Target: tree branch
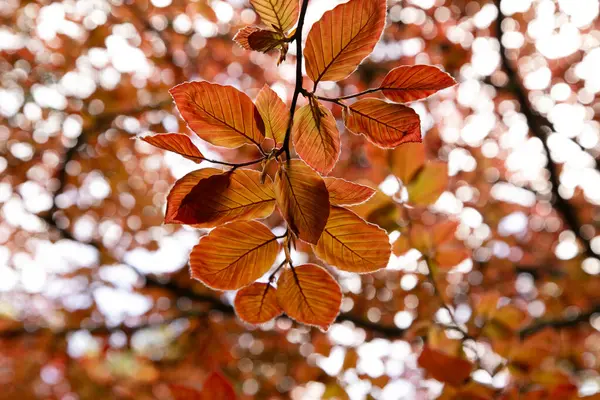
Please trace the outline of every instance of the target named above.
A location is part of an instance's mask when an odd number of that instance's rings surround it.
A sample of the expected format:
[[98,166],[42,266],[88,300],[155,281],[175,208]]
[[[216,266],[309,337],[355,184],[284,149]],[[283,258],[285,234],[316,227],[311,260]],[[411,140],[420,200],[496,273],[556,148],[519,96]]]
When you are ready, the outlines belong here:
[[600,304],[595,306],[587,312],[569,317],[553,319],[543,320],[534,323],[520,330],[519,335],[522,340],[546,328],[558,329],[565,328],[575,327],[580,324],[586,323],[590,324],[590,318],[595,314],[600,312]]

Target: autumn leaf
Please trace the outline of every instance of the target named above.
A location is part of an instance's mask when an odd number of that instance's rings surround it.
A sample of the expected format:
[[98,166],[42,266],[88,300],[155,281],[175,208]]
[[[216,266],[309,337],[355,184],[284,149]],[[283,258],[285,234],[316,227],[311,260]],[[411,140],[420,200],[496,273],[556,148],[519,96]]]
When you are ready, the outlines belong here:
[[425,146],[421,143],[406,143],[389,152],[389,157],[390,167],[393,174],[399,178],[404,184],[408,184],[425,163]]
[[190,268],[192,277],[199,280],[207,286],[221,290],[235,290],[254,282],[268,271],[276,259],[279,249],[277,239],[268,227],[257,221],[237,221],[216,228],[207,235],[200,239],[199,243],[194,247],[190,255]]
[[320,237],[326,224],[330,208],[329,195],[325,183],[322,178],[301,160],[294,159],[281,166],[276,175],[274,188],[278,206],[290,229],[301,239],[309,243],[316,244]]
[[234,308],[239,318],[244,321],[251,324],[260,324],[265,323],[280,315],[283,312],[277,300],[276,289],[268,283],[262,283],[256,282],[238,291],[234,301]]
[[327,330],[337,317],[341,305],[342,293],[338,284],[332,276],[323,268],[314,264],[306,264],[290,269],[284,269],[278,280],[277,299],[282,308],[289,317],[302,323],[319,327],[323,330]]
[[397,240],[393,243],[392,248],[393,253],[397,256],[401,256],[405,254],[410,250],[412,249],[412,248],[408,235],[402,234],[401,236],[397,238]]
[[340,207],[332,207],[327,224],[319,241],[314,248],[316,255],[327,263],[345,271],[359,273],[370,273],[387,266],[391,253],[391,247],[387,233],[376,225],[368,223],[351,211]]
[[436,249],[435,256],[434,260],[439,267],[447,269],[455,266],[470,257],[470,252],[463,246],[443,246]]
[[330,204],[337,206],[347,206],[360,204],[370,199],[375,194],[376,190],[369,187],[345,180],[346,179],[331,177],[325,177],[324,180],[329,193]]
[[440,162],[432,162],[425,165],[424,167],[414,180],[410,182],[407,186],[409,197],[409,202],[416,205],[425,206],[435,203],[439,197],[446,189],[448,185],[448,167],[446,163]]
[[250,50],[262,52],[267,52],[276,48],[284,43],[284,36],[280,33],[268,30],[264,30],[254,26],[246,26],[238,31],[233,38],[233,40],[246,50]]
[[184,385],[176,384],[170,384],[168,385],[170,393],[174,400],[203,400],[202,392],[193,388]]
[[367,139],[377,146],[384,148],[393,148],[408,142],[422,142],[419,117],[413,109],[399,104],[388,103],[379,99],[367,98],[358,101],[349,106],[348,110],[344,109],[344,123],[349,130],[357,134],[364,134]]
[[295,113],[292,134],[292,138],[295,149],[297,153],[306,163],[319,172],[323,174],[329,173],[333,168],[338,160],[341,148],[340,139],[340,135],[336,125],[336,121],[331,112],[316,101],[310,104],[302,107]]
[[[237,220],[250,220],[258,218],[265,218],[272,213],[275,205],[275,198],[271,180],[267,175],[265,183],[261,184],[261,174],[257,171],[246,169],[237,169],[230,172],[226,172],[199,180],[190,192],[181,200],[177,213],[173,220],[181,223],[193,225],[197,227],[210,228]],[[173,194],[173,190],[183,190],[188,185],[176,185],[169,196],[178,200],[180,195]]]
[[208,377],[203,384],[202,389],[202,400],[235,400],[237,397],[232,385],[226,377],[221,373],[217,371],[213,371]]
[[140,139],[158,148],[176,153],[194,162],[199,163],[204,160],[204,157],[198,148],[193,144],[191,140],[187,135],[175,133],[165,133],[163,134],[149,135],[140,137]]
[[265,25],[276,30],[284,33],[290,30],[296,23],[299,13],[299,0],[250,0],[250,3]]
[[268,85],[264,85],[258,94],[256,101],[256,106],[265,124],[265,133],[267,138],[271,138],[278,144],[282,144],[284,141],[285,135],[289,120],[289,112],[285,104],[281,99]]
[[453,86],[457,83],[450,75],[433,66],[427,65],[414,65],[397,67],[389,72],[384,79],[380,87],[387,98],[395,102],[402,103],[410,102],[426,98],[440,90]]
[[455,234],[457,229],[459,225],[458,221],[448,219],[437,224],[432,228],[433,241],[437,247],[455,238]]
[[164,223],[186,223],[177,219],[177,215],[180,209],[181,203],[184,199],[200,181],[211,176],[223,174],[225,171],[214,168],[205,168],[193,171],[187,174],[176,182],[167,196],[167,205],[165,215]]
[[306,70],[309,77],[316,83],[320,81],[339,81],[349,76],[372,51],[379,39],[385,25],[386,9],[386,0],[350,0],[349,2],[339,5],[332,10],[325,12],[321,19],[315,23],[309,32],[305,46]]
[[204,81],[202,82],[195,81],[183,83],[172,88],[170,92],[182,117],[188,125],[199,137],[216,146],[231,148],[236,148],[246,144],[253,144],[259,147],[264,138],[264,124],[254,104],[246,94],[230,86],[224,86]]
[[418,359],[419,366],[423,368],[435,379],[441,382],[456,386],[463,384],[470,375],[472,369],[472,365],[469,361],[446,354],[441,351],[433,349],[425,345]]

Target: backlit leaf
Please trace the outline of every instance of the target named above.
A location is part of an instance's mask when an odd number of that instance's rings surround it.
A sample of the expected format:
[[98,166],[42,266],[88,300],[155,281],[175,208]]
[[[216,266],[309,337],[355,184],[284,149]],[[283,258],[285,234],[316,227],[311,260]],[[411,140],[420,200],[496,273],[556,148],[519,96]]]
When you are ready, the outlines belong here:
[[459,223],[458,221],[450,220],[446,220],[439,223],[434,226],[432,231],[433,235],[433,241],[437,247],[438,246],[447,242],[455,238],[455,233],[458,227]]
[[270,28],[272,27],[282,32],[287,32],[295,25],[299,14],[299,0],[250,0],[250,3],[256,12],[260,17],[263,23]]
[[231,86],[224,86],[204,81],[202,82],[195,81],[182,83],[169,90],[181,115],[191,129],[201,138],[214,145],[230,148],[236,148],[249,143],[259,146],[264,138],[264,125],[256,107],[247,95]]
[[412,142],[422,142],[419,117],[413,109],[399,104],[389,103],[378,99],[370,98],[366,98],[358,101],[349,106],[349,111],[344,110],[344,121],[347,128],[351,131],[357,134],[364,134],[367,139],[376,145],[385,148],[393,148],[398,146],[403,143]]
[[391,253],[391,247],[387,233],[376,225],[368,223],[351,211],[340,207],[332,207],[327,224],[318,243],[314,248],[316,255],[327,263],[345,271],[359,273],[367,273],[376,271],[387,266]]
[[277,289],[267,283],[256,282],[238,291],[235,298],[234,305],[237,314],[240,319],[251,324],[261,324],[269,321],[281,314],[282,310],[278,303],[276,293]]
[[324,180],[329,193],[329,198],[331,205],[340,206],[346,206],[360,204],[370,199],[375,194],[376,190],[369,187],[345,180],[346,179],[331,177],[325,177]]
[[427,65],[416,65],[412,66],[404,66],[398,67],[390,71],[384,79],[380,87],[387,98],[395,102],[404,103],[426,98],[440,90],[453,86],[457,83],[450,75],[433,66]]
[[340,287],[333,277],[323,268],[314,264],[306,264],[290,269],[284,269],[278,280],[277,296],[279,303],[287,315],[297,321],[309,325],[314,325],[326,331],[338,315],[341,304],[342,294]]
[[412,247],[409,239],[408,236],[403,234],[394,242],[392,247],[393,253],[397,256],[401,256],[407,253]]
[[306,70],[308,75],[314,82],[325,81],[338,81],[349,76],[372,51],[380,37],[385,24],[386,10],[386,0],[350,0],[349,2],[339,5],[332,10],[326,12],[319,21],[314,24],[308,35],[304,52],[306,59]]
[[234,389],[232,385],[229,381],[222,373],[215,371],[210,374],[203,384],[202,389],[202,395],[203,400],[235,400],[237,397],[235,393]]
[[423,368],[435,379],[441,382],[456,386],[463,384],[470,375],[472,369],[472,365],[469,361],[446,354],[438,350],[432,349],[429,346],[425,345],[418,359],[419,366]]
[[281,166],[276,175],[274,188],[278,206],[289,227],[300,239],[313,244],[317,243],[327,222],[330,207],[329,196],[326,185],[322,178],[301,160],[294,159]]
[[389,152],[390,154],[390,166],[393,174],[402,180],[405,185],[410,182],[418,171],[422,168],[425,163],[425,148],[423,144],[419,143],[406,143]]
[[407,189],[409,194],[409,202],[413,204],[423,206],[430,205],[436,202],[439,197],[446,189],[448,185],[448,167],[446,163],[440,162],[431,162],[424,167],[414,180],[407,185]]
[[276,48],[284,43],[284,36],[280,33],[262,29],[254,26],[246,26],[238,31],[234,37],[233,40],[246,50],[252,50],[262,52],[267,52]]
[[205,168],[193,171],[187,174],[176,182],[167,196],[167,204],[164,223],[184,223],[176,218],[183,200],[200,181],[211,176],[223,174],[224,170],[213,168]]
[[289,120],[289,111],[284,103],[281,99],[268,85],[264,85],[258,94],[256,101],[256,106],[265,124],[265,131],[266,137],[274,139],[277,144],[282,144],[284,140],[287,127]]
[[316,101],[299,109],[295,114],[292,135],[293,143],[297,153],[305,162],[320,173],[325,174],[329,173],[335,165],[339,157],[341,147],[340,142],[340,135],[336,125],[336,121],[331,112]]
[[166,133],[162,134],[150,135],[140,137],[140,139],[158,148],[176,153],[188,159],[197,163],[200,163],[204,158],[199,149],[195,146],[187,135],[175,133]]
[[274,262],[279,250],[277,240],[269,228],[257,221],[238,221],[215,228],[206,236],[202,237],[190,254],[190,265],[191,275],[209,287],[221,290],[235,290],[254,282],[268,271]]
[[261,174],[257,171],[246,169],[238,169],[231,172],[226,172],[201,179],[181,201],[176,215],[173,220],[186,224],[193,224],[198,227],[209,228],[237,220],[250,220],[258,218],[265,218],[272,213],[275,205],[275,196],[273,191],[271,179],[267,176],[264,184],[260,183]]

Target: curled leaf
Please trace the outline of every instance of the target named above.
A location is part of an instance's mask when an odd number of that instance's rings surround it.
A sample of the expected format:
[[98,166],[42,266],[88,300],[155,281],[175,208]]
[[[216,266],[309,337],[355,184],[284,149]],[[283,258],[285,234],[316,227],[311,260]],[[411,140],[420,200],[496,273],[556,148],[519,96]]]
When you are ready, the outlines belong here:
[[250,0],[250,3],[265,25],[269,27],[272,27],[281,32],[287,32],[294,26],[298,18],[299,12],[299,0]]
[[342,295],[340,287],[333,277],[323,268],[314,264],[306,264],[290,269],[284,269],[278,280],[277,297],[280,305],[288,316],[303,324],[313,325],[325,330],[335,321],[341,305]]
[[251,324],[260,324],[265,323],[280,315],[283,312],[277,300],[276,289],[268,283],[262,283],[256,282],[238,291],[235,298],[234,305],[235,310],[239,318],[244,321]]
[[193,144],[191,140],[187,135],[175,133],[162,133],[164,134],[149,135],[140,137],[140,139],[158,148],[176,153],[194,162],[199,163],[204,160],[204,157],[198,148]]
[[238,31],[234,37],[233,40],[246,50],[252,50],[262,52],[267,52],[281,46],[284,42],[284,36],[280,33],[268,30],[264,30],[254,26],[246,26]]
[[186,223],[177,219],[177,215],[181,206],[183,200],[200,181],[211,176],[223,174],[225,171],[214,168],[205,168],[190,172],[176,182],[170,191],[167,197],[167,205],[165,215],[164,223]]
[[271,230],[261,223],[254,221],[239,221],[218,227],[202,238],[198,244],[194,247],[190,255],[190,268],[192,277],[199,280],[209,287],[221,290],[235,290],[245,286],[255,281],[267,272],[273,264],[279,250],[279,246]]
[[416,65],[412,66],[404,66],[398,67],[390,71],[384,79],[380,87],[387,98],[395,102],[404,103],[426,98],[440,90],[453,86],[457,83],[450,75],[433,66],[427,65]]

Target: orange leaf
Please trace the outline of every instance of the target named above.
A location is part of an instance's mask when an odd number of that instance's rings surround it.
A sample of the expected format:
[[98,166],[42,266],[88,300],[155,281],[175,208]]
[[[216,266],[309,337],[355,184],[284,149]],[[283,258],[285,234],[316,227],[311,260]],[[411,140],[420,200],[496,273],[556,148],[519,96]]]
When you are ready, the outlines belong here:
[[169,390],[174,400],[202,400],[203,397],[201,392],[193,388],[184,385],[176,384],[168,384]]
[[237,220],[250,220],[258,218],[265,218],[272,213],[275,205],[275,196],[273,191],[271,179],[267,176],[264,184],[260,183],[261,176],[260,172],[247,169],[239,169],[232,171],[210,176],[200,180],[182,200],[174,220],[186,224],[193,224],[197,227],[210,228]]
[[333,323],[338,314],[341,305],[342,295],[340,287],[332,276],[323,268],[314,264],[306,264],[290,269],[284,269],[278,280],[277,298],[282,308],[289,317],[304,324],[313,325],[325,330]]
[[322,178],[301,160],[295,159],[281,166],[277,173],[275,180],[275,193],[278,205],[291,230],[298,235],[300,239],[313,244],[317,243],[327,222],[330,205],[327,188]]
[[164,223],[185,223],[176,219],[178,213],[183,200],[200,181],[211,176],[216,175],[223,174],[224,170],[213,168],[205,168],[190,172],[176,182],[170,191],[167,197],[167,205],[165,215]]
[[437,247],[438,246],[447,242],[455,238],[455,233],[458,226],[460,222],[452,220],[447,220],[442,222],[435,225],[432,230],[433,237],[433,241]]
[[453,267],[457,265],[466,259],[470,256],[469,250],[463,247],[448,246],[444,246],[436,250],[435,260],[440,268],[449,268]]
[[327,81],[339,81],[349,76],[372,51],[379,39],[384,28],[386,13],[386,0],[350,0],[349,2],[339,5],[332,10],[326,12],[319,21],[315,23],[309,32],[305,46],[304,54],[306,58],[306,70],[309,77],[316,83],[322,80]]
[[448,74],[433,66],[427,65],[416,65],[412,66],[404,66],[398,67],[390,71],[384,79],[380,87],[387,98],[395,102],[404,103],[426,98],[438,91],[455,85],[456,81]]
[[392,173],[399,178],[400,178],[405,185],[410,182],[418,171],[422,168],[425,163],[425,147],[420,143],[416,143],[406,143],[402,145],[390,152],[390,165]]
[[407,185],[407,189],[409,194],[409,202],[416,205],[424,206],[433,204],[446,189],[448,184],[448,167],[446,163],[438,162],[431,162],[424,167],[414,180]]
[[202,396],[204,400],[235,400],[237,396],[236,395],[232,385],[227,378],[224,377],[222,373],[216,371],[211,373],[205,381],[203,385]]
[[292,133],[292,140],[297,153],[306,163],[319,172],[323,174],[329,173],[335,165],[339,157],[341,147],[340,142],[340,135],[336,125],[336,121],[331,112],[316,101],[299,109],[294,116],[294,121]]
[[440,351],[432,349],[429,346],[425,345],[418,359],[419,366],[423,368],[435,379],[441,382],[456,386],[463,384],[470,375],[472,369],[472,365],[469,361],[456,357],[448,355]]
[[370,199],[375,194],[376,190],[369,187],[345,180],[346,179],[331,177],[325,177],[324,180],[329,193],[329,198],[331,205],[342,206],[356,205],[364,202]]
[[408,236],[403,234],[394,242],[392,247],[393,253],[397,256],[401,256],[408,252],[412,248],[409,238],[408,240]]
[[366,98],[358,101],[349,106],[349,111],[344,109],[344,123],[349,130],[357,134],[364,134],[369,141],[378,146],[384,148],[393,148],[398,146],[403,143],[412,142],[422,142],[419,117],[413,109],[399,104],[390,103],[374,98]]
[[410,242],[413,247],[421,252],[423,255],[428,256],[431,251],[433,250],[434,246],[431,228],[417,223],[411,225],[409,236],[410,236]]
[[277,289],[267,283],[262,283],[256,282],[238,291],[235,298],[234,305],[237,314],[240,319],[251,324],[261,324],[269,321],[281,314],[282,310],[278,303],[276,293]]
[[391,253],[391,247],[387,233],[376,225],[368,223],[351,211],[340,207],[332,207],[323,234],[314,249],[318,257],[341,270],[358,273],[370,273],[387,266]]
[[299,13],[299,4],[298,0],[250,0],[250,3],[256,12],[260,17],[263,23],[269,27],[282,32],[286,32],[292,28],[296,23]]
[[252,143],[259,147],[264,138],[264,124],[255,106],[246,94],[230,86],[222,86],[214,83],[193,81],[195,82],[186,82],[169,89],[181,115],[191,129],[201,138],[214,145],[230,148],[236,148],[248,143]]
[[272,138],[277,143],[282,144],[284,140],[287,127],[289,120],[289,112],[285,104],[281,99],[268,85],[264,85],[258,94],[256,101],[256,106],[265,124],[265,133],[267,138]]
[[236,290],[253,282],[265,274],[273,264],[277,256],[279,249],[277,239],[268,227],[257,221],[240,221],[217,227],[199,241],[190,254],[190,268],[192,277],[199,280],[209,287],[221,290]]
[[238,31],[234,37],[233,40],[246,50],[252,50],[262,52],[267,52],[276,48],[284,43],[284,37],[282,34],[268,30],[264,30],[254,26],[246,26]]
[[140,139],[152,145],[161,149],[177,153],[186,158],[197,163],[199,163],[204,160],[204,157],[196,146],[195,146],[187,135],[175,133],[166,133],[162,134],[150,135],[140,137]]

